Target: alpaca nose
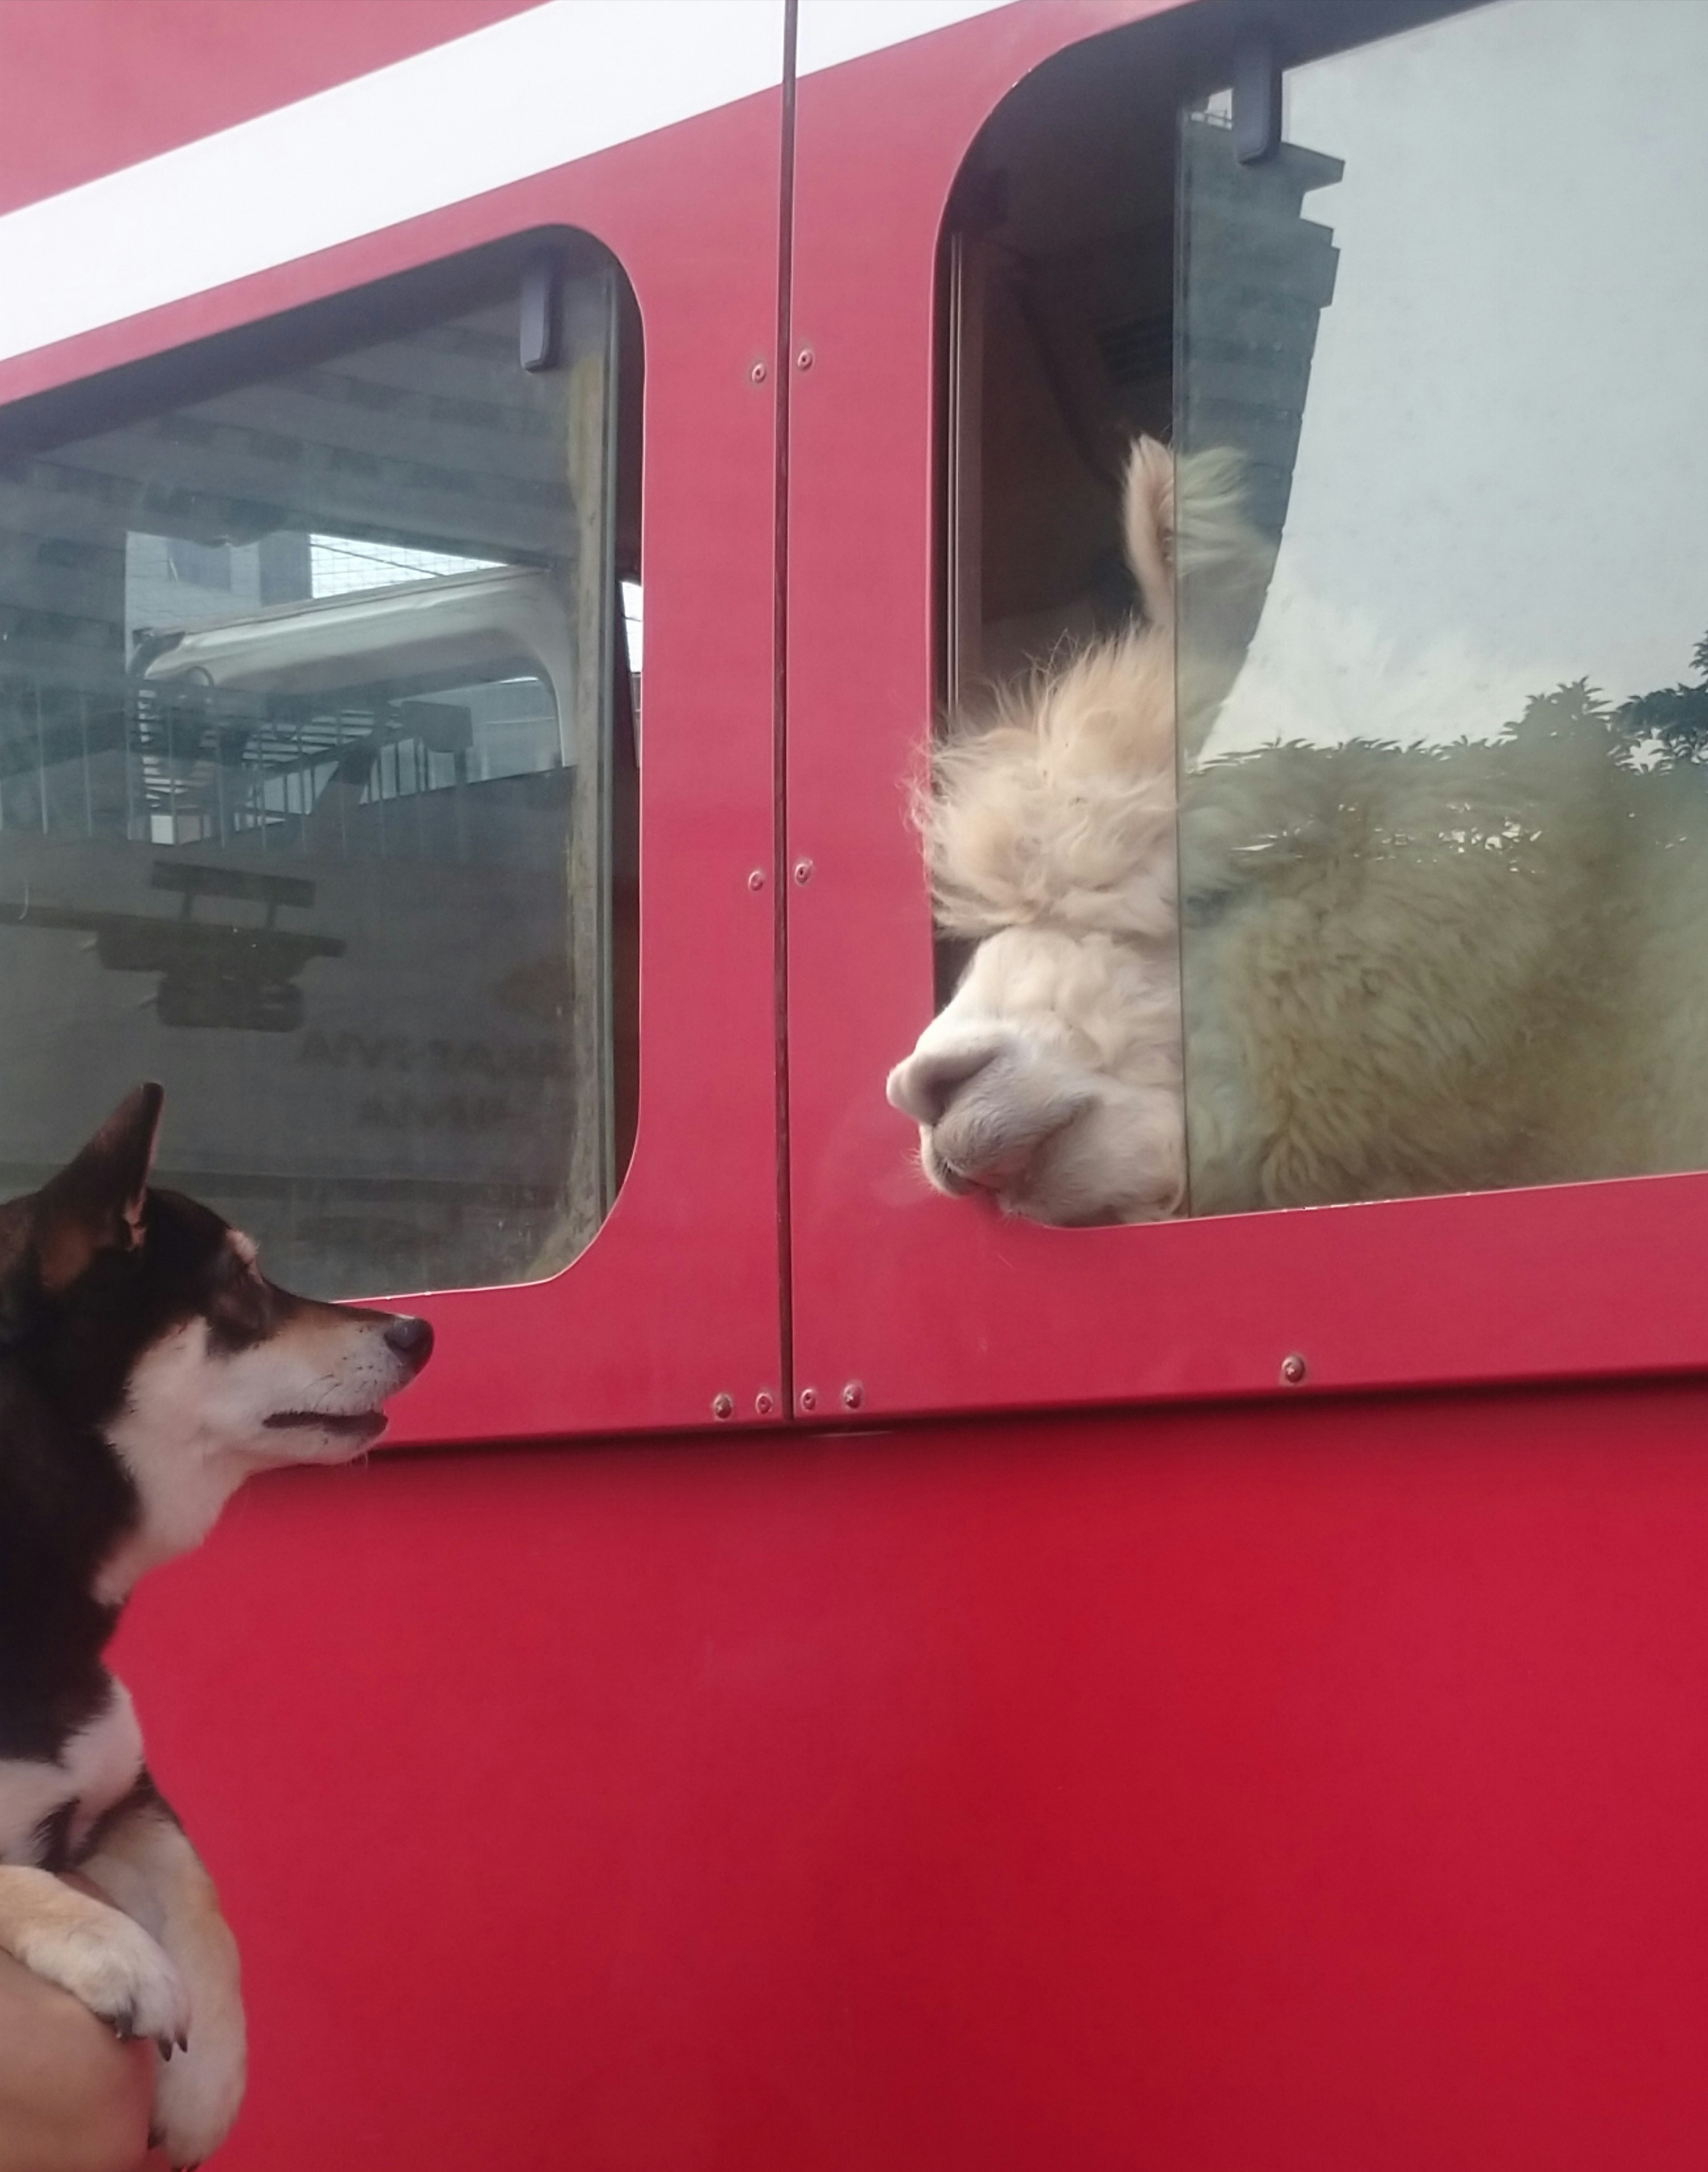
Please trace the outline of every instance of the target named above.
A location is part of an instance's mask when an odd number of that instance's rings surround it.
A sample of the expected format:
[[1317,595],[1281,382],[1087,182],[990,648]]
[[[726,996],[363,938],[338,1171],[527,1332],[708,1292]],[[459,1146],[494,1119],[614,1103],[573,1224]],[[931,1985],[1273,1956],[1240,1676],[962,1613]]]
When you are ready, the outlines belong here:
[[384,1331],[383,1339],[389,1348],[408,1364],[412,1374],[418,1374],[431,1356],[434,1340],[434,1331],[429,1321],[417,1316],[400,1315],[393,1318]]
[[958,1092],[992,1062],[1002,1044],[992,1039],[916,1052],[891,1071],[887,1084],[887,1097],[893,1106],[927,1128],[939,1123]]

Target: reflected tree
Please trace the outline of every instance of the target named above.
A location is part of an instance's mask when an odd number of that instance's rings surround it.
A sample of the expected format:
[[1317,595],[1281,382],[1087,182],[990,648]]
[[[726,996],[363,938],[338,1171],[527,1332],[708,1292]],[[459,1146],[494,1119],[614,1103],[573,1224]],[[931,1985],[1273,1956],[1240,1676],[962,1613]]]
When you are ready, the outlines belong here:
[[1693,651],[1692,664],[1699,682],[1694,685],[1681,683],[1635,697],[1619,712],[1621,723],[1633,739],[1652,745],[1662,758],[1672,762],[1700,762],[1708,759],[1708,635],[1705,635]]

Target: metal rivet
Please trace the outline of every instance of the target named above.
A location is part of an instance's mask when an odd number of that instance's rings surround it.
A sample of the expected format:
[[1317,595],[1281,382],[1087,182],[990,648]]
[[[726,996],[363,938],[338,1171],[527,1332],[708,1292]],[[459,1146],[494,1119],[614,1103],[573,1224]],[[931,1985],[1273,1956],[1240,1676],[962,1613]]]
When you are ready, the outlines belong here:
[[751,891],[757,892],[764,888],[765,878],[763,869],[755,868],[750,872],[747,879],[748,886]]
[[802,347],[797,357],[797,367],[803,371],[812,368],[815,358],[814,348],[809,346]]
[[721,1392],[714,1396],[712,1404],[712,1413],[717,1420],[727,1420],[733,1417],[734,1407],[733,1399],[729,1394]]
[[1285,1384],[1297,1385],[1305,1381],[1308,1371],[1307,1361],[1302,1354],[1295,1352],[1285,1357],[1281,1367],[1281,1378]]
[[767,365],[763,359],[755,360],[751,366],[749,374],[751,382],[756,384],[763,383],[768,375]]
[[841,1400],[844,1406],[851,1411],[859,1408],[863,1399],[863,1385],[859,1380],[847,1382],[841,1392]]
[[774,1410],[774,1400],[771,1393],[762,1390],[755,1395],[755,1414],[761,1418],[769,1417]]
[[800,1408],[804,1411],[809,1412],[815,1409],[817,1401],[816,1390],[811,1387],[806,1387],[800,1390],[798,1400]]
[[804,884],[811,879],[814,871],[814,862],[809,858],[802,858],[796,863],[793,868],[793,879],[798,884]]

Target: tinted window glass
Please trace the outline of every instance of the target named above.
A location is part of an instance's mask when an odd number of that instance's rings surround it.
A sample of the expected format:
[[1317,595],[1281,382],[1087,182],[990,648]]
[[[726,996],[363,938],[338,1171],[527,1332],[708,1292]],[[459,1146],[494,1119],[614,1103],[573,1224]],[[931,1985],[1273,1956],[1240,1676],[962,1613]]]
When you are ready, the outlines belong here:
[[[1708,344],[1708,147],[1695,89],[1708,62],[1708,11],[1671,0],[1508,0],[1289,72],[1280,151],[1240,164],[1224,97],[1184,116],[1176,403],[1181,516],[1182,868],[1188,1109],[1193,1204],[1199,1211],[1613,1175],[1708,1164],[1695,1043],[1707,1014],[1708,859],[1702,852],[1708,739],[1708,444],[1701,427],[1700,358]],[[1239,539],[1227,534],[1227,449],[1241,455]]]
[[520,367],[514,276],[472,286],[464,305],[371,344],[9,462],[0,473],[0,1179],[9,1193],[36,1182],[99,1109],[144,1075],[169,1089],[165,1179],[195,1191],[255,1233],[280,1279],[330,1294],[510,1282],[559,1268],[597,1228],[614,1185],[608,944],[610,766],[614,702],[628,702],[617,637],[613,508],[618,276],[608,268],[560,282],[558,366],[532,374]]

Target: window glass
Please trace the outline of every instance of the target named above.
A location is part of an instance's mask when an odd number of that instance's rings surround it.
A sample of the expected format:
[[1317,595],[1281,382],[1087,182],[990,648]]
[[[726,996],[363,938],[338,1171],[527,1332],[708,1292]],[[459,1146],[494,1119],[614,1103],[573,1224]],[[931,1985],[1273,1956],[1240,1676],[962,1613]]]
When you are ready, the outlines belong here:
[[166,1180],[194,1191],[255,1234],[281,1280],[328,1294],[493,1283],[542,1276],[563,1265],[597,1228],[615,1185],[610,965],[611,747],[630,705],[614,544],[619,276],[607,266],[551,281],[559,322],[555,367],[524,370],[518,352],[519,277],[514,259],[474,272],[454,305],[307,363],[282,328],[277,374],[8,460],[0,470],[0,1177],[9,1194],[36,1183],[98,1110],[144,1075],[168,1087]]
[[[1708,148],[1690,89],[1708,56],[1708,12],[1691,0],[1496,0],[1428,22],[1373,0],[1368,13],[1410,27],[1285,72],[1278,141],[1266,144],[1260,40],[1236,54],[1213,19],[1186,12],[1073,45],[1018,84],[980,132],[952,196],[943,250],[943,727],[926,826],[939,927],[939,1013],[889,1080],[933,1184],[1045,1222],[1123,1221],[1708,1167],[1708,462],[1698,380],[1708,324]],[[1179,752],[1179,836],[1162,826]]]
[[1193,105],[1183,119],[1176,363],[1184,976],[1190,1193],[1196,1211],[1619,1175],[1708,1164],[1708,1119],[1699,1086],[1707,932],[1708,437],[1702,429],[1701,358],[1708,345],[1708,143],[1695,89],[1708,64],[1708,11],[1685,0],[1498,0],[1498,3],[1289,71],[1279,150],[1242,165],[1226,95]]

